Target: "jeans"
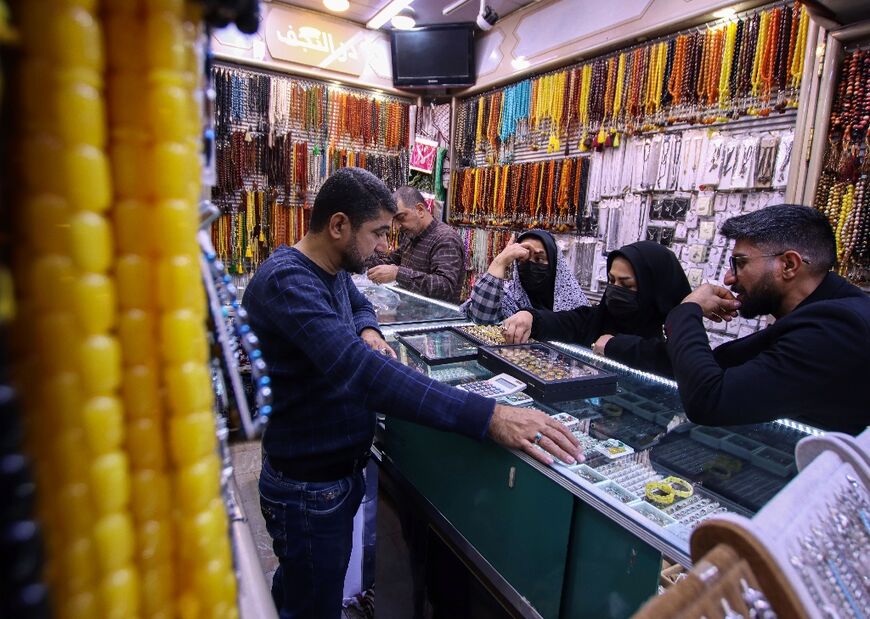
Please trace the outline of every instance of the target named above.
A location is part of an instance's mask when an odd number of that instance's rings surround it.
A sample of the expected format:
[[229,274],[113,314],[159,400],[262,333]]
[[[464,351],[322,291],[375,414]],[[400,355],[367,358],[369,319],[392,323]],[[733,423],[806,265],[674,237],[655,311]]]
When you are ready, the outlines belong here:
[[272,594],[281,619],[339,619],[341,614],[344,580],[352,549],[353,519],[365,492],[365,485],[361,471],[343,479],[327,482],[303,482],[290,479],[273,469],[265,457],[259,482],[261,508],[279,565],[273,579]]

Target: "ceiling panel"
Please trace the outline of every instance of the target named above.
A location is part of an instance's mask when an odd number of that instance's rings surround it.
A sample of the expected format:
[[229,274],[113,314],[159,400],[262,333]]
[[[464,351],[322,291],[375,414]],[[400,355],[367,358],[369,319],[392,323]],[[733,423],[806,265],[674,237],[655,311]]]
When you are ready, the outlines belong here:
[[870,3],[866,0],[817,0],[817,4],[829,10],[834,20],[843,25],[847,25],[870,19]]
[[[420,26],[443,23],[464,22],[475,21],[479,8],[479,0],[468,0],[465,5],[445,17],[442,13],[442,9],[451,4],[453,0],[413,0],[411,6],[417,14],[417,24]],[[274,4],[287,4],[353,21],[364,25],[384,6],[388,4],[389,0],[350,0],[350,7],[345,13],[333,13],[325,9],[322,0],[285,0]],[[487,4],[502,18],[522,7],[532,3],[536,0],[487,0]]]

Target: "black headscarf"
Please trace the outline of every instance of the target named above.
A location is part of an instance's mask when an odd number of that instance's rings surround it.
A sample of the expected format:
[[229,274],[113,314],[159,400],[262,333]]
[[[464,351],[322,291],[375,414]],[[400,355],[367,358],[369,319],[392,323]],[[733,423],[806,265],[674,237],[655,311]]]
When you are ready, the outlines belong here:
[[615,257],[622,257],[630,262],[634,270],[637,289],[639,311],[637,317],[629,322],[620,320],[609,314],[603,301],[598,307],[600,315],[603,319],[599,333],[621,333],[649,337],[660,335],[667,314],[692,291],[682,267],[674,253],[665,247],[653,241],[639,241],[610,252],[607,259],[608,273]]
[[[523,287],[534,309],[553,309],[558,250],[553,236],[549,232],[539,229],[534,229],[521,233],[516,240],[518,244],[524,239],[531,237],[541,241],[546,251],[548,260],[549,276],[545,284],[537,290],[530,290],[525,284]],[[517,269],[527,268],[532,263],[517,263]],[[523,278],[522,271],[520,272],[521,283]]]

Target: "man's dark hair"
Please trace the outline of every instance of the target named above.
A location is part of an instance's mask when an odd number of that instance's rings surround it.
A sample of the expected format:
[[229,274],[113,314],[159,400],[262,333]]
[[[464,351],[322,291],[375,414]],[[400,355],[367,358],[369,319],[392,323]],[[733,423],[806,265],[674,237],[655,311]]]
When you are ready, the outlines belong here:
[[808,268],[813,272],[823,273],[832,269],[836,262],[836,245],[833,231],[826,217],[819,211],[811,207],[789,204],[771,206],[726,220],[722,226],[721,232],[727,239],[746,240],[768,252],[796,251],[809,262]]
[[385,184],[373,174],[364,169],[351,167],[337,170],[326,180],[315,198],[310,221],[310,231],[317,233],[324,229],[332,215],[341,212],[348,216],[353,229],[357,229],[364,223],[375,218],[384,210],[394,216],[397,210],[395,203]]
[[422,194],[417,188],[410,186],[402,186],[395,191],[393,195],[397,203],[407,208],[413,209],[415,205],[419,203],[425,205],[425,200]]

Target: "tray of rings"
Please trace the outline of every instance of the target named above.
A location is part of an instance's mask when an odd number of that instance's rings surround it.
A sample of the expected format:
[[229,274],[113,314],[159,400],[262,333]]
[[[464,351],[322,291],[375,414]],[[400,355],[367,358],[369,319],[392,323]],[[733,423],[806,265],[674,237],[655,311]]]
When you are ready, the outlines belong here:
[[502,329],[499,325],[473,325],[452,326],[451,328],[463,336],[474,341],[479,345],[484,346],[493,346],[506,345],[509,343],[505,340]]
[[518,345],[496,346],[485,346],[478,349],[478,362],[494,373],[507,373],[524,382],[529,386],[524,390],[533,398],[544,402],[555,402],[611,395],[617,392],[617,378],[614,373],[594,367],[571,355],[541,343],[536,342]]
[[477,357],[477,344],[450,329],[444,327],[417,331],[396,332],[396,338],[429,366],[433,366],[472,360]]

